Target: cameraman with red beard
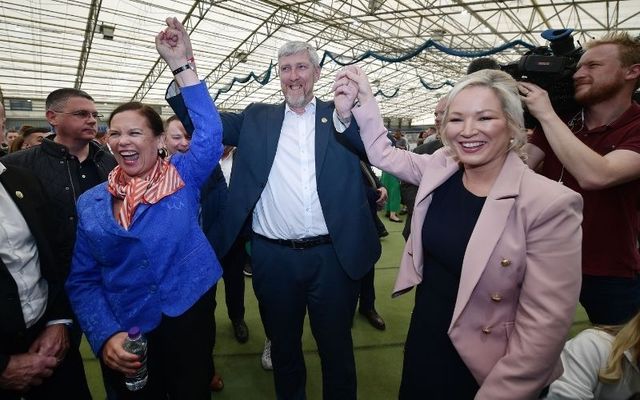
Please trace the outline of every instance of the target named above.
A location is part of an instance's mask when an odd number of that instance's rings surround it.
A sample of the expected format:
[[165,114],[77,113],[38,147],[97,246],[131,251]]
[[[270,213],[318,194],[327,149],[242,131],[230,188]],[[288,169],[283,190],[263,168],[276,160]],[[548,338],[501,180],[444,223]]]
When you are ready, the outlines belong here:
[[522,98],[529,111],[540,123],[527,147],[529,166],[549,178],[560,182],[581,194],[584,200],[583,241],[582,261],[583,279],[580,300],[593,324],[610,325],[625,324],[640,308],[640,256],[637,245],[639,226],[637,207],[640,199],[640,105],[632,101],[632,96],[640,82],[640,40],[631,38],[627,33],[613,33],[588,43],[574,75],[575,99],[583,108],[575,114],[561,118],[554,112],[546,92],[534,84],[525,82],[518,83]]

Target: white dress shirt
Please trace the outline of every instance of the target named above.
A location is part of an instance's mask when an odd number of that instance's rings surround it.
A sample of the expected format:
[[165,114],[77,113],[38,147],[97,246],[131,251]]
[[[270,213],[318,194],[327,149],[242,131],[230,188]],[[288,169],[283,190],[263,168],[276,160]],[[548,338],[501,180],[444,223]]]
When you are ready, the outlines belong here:
[[[39,255],[36,242],[23,216],[4,186],[0,184],[0,237],[0,257],[16,283],[26,326],[31,328],[43,315],[47,306],[48,284],[41,274]],[[0,175],[7,169],[0,163]]]
[[226,182],[228,188],[230,181],[230,177],[232,169],[233,161],[233,157],[235,150],[236,149],[232,149],[225,158],[221,158],[219,162],[224,177]]
[[329,234],[317,192],[315,153],[315,130],[316,98],[306,105],[303,115],[297,114],[286,104],[284,119],[275,157],[266,185],[254,209],[252,225],[254,232],[266,237],[276,239],[297,239]]

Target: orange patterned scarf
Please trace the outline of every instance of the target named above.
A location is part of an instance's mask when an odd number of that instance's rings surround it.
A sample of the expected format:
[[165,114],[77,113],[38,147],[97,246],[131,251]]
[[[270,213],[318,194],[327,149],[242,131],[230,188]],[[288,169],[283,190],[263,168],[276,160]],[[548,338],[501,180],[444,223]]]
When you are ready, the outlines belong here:
[[115,197],[123,200],[123,204],[116,218],[119,224],[128,230],[131,224],[136,207],[140,204],[155,204],[163,198],[174,193],[184,186],[184,183],[175,167],[168,162],[159,158],[151,173],[145,178],[133,178],[127,175],[120,166],[116,166],[112,172],[108,175],[108,190]]

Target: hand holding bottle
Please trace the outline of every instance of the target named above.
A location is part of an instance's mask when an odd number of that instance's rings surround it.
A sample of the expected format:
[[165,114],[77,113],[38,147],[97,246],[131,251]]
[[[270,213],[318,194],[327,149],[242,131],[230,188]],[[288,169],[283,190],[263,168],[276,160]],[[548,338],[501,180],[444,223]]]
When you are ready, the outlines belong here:
[[104,345],[102,351],[102,361],[110,368],[126,375],[130,375],[135,374],[142,365],[139,356],[125,351],[123,347],[125,340],[128,336],[127,332],[119,332],[111,337]]

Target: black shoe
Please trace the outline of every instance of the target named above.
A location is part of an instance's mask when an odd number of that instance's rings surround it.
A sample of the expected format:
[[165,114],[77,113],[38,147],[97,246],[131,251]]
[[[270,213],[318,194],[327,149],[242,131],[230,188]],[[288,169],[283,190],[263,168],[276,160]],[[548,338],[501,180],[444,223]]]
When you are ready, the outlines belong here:
[[248,277],[252,277],[252,267],[250,263],[246,263],[248,264],[245,264],[243,270],[243,274]]
[[389,232],[385,229],[383,230],[381,230],[378,234],[378,235],[380,238],[385,237],[389,235]]
[[234,335],[236,339],[239,343],[246,343],[249,338],[249,333],[248,328],[243,318],[238,320],[232,321],[233,331],[234,329]]
[[373,327],[379,330],[385,330],[386,328],[385,322],[375,309],[369,310],[359,310],[359,313],[364,316]]

